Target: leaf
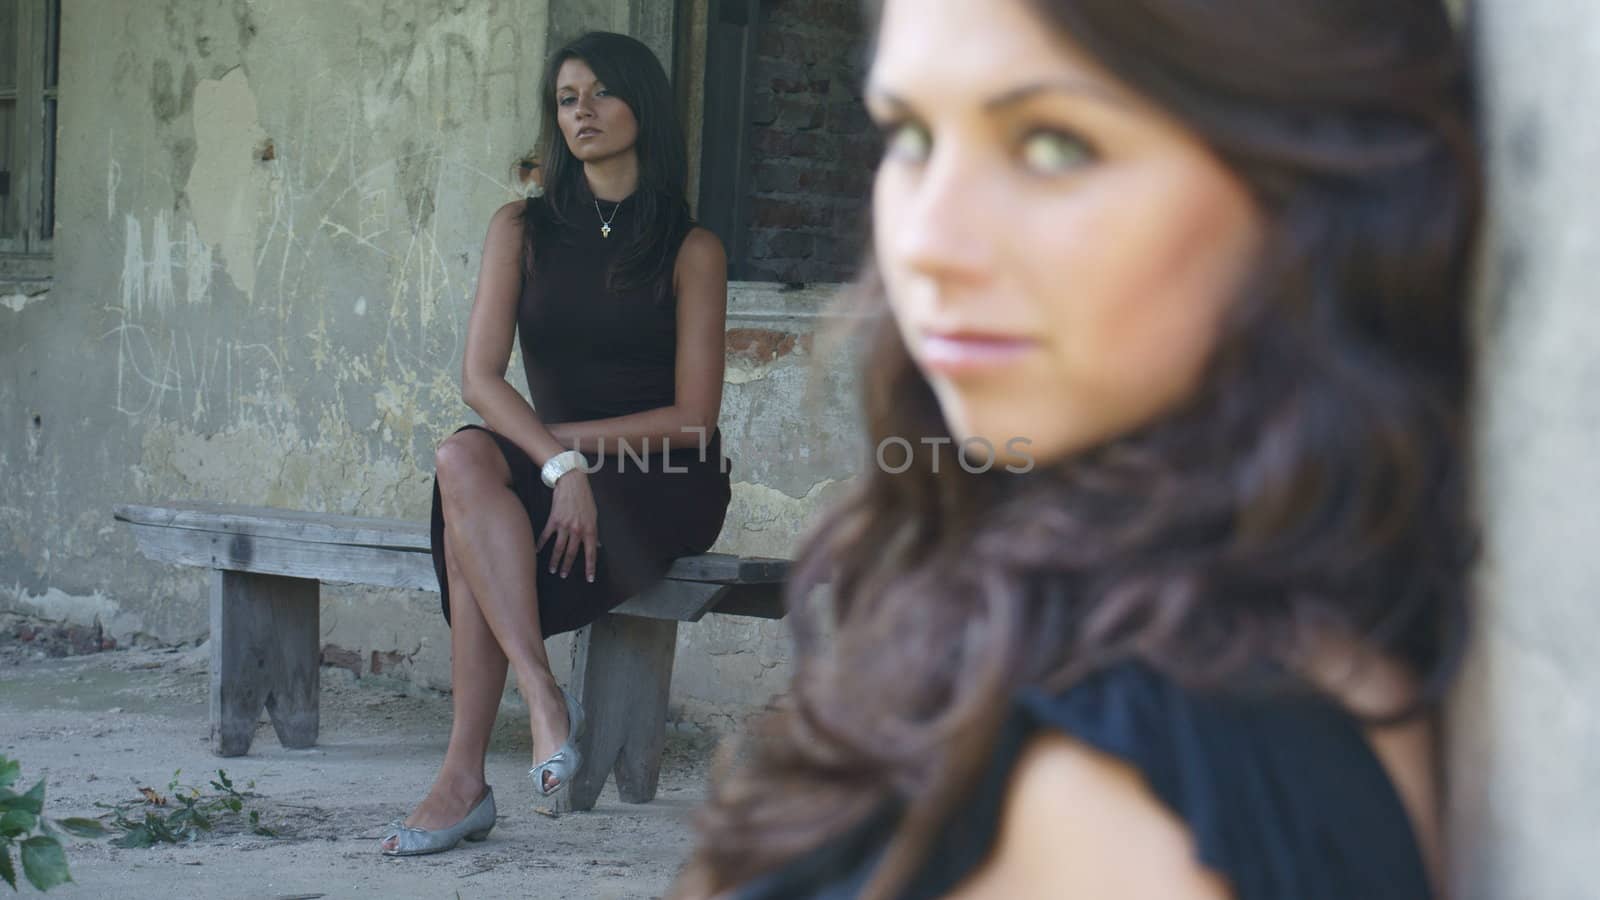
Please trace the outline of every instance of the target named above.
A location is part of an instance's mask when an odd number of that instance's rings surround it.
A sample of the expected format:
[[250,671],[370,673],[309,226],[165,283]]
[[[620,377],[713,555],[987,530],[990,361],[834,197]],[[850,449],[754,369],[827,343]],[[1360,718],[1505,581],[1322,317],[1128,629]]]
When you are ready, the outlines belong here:
[[8,839],[17,837],[31,831],[37,825],[37,816],[33,814],[20,809],[14,809],[0,817],[0,835]]
[[177,843],[183,838],[181,834],[172,830],[168,825],[152,815],[146,824],[155,838],[165,843]]
[[91,838],[102,837],[110,832],[99,820],[79,817],[73,817],[56,821],[57,826],[78,837]]
[[0,845],[0,877],[16,891],[15,871],[9,844]]
[[264,836],[273,837],[278,837],[277,832],[260,824],[260,810],[251,810],[249,818],[253,833]]
[[9,788],[20,776],[21,768],[18,762],[0,755],[0,788]]
[[210,830],[211,826],[210,822],[201,811],[193,807],[189,807],[178,811],[169,816],[166,824],[175,831],[180,831],[186,828],[193,828],[201,830]]
[[111,846],[126,849],[149,847],[154,843],[154,838],[149,829],[142,825],[130,829],[127,833],[111,842]]
[[11,805],[11,810],[24,810],[38,816],[42,809],[45,793],[45,782],[42,778],[27,793],[17,798]]
[[34,837],[21,844],[21,861],[24,874],[29,882],[38,890],[45,891],[71,880],[64,852],[58,840],[52,837]]
[[226,774],[224,770],[220,769],[218,771],[219,779],[223,787],[223,788],[231,790],[233,786],[230,778]]

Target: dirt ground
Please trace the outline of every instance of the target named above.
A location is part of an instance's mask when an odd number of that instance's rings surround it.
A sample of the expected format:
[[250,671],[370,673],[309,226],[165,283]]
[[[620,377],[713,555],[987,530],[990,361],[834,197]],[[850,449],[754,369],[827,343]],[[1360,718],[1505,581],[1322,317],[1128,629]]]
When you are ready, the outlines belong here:
[[427,857],[391,860],[376,852],[386,822],[405,815],[426,789],[443,751],[450,720],[448,698],[380,677],[357,680],[341,669],[323,668],[320,744],[308,750],[285,750],[263,718],[249,756],[224,760],[207,748],[207,648],[123,649],[60,658],[36,641],[27,646],[0,640],[0,710],[0,751],[23,766],[22,788],[47,776],[46,815],[55,818],[102,815],[96,805],[136,801],[142,786],[164,793],[176,769],[181,783],[205,787],[220,767],[240,787],[253,779],[258,796],[246,803],[278,837],[255,836],[241,816],[190,844],[119,850],[103,840],[65,839],[73,882],[48,892],[58,898],[251,898],[255,900],[311,900],[315,898],[650,898],[663,896],[691,845],[689,815],[700,800],[712,747],[707,738],[670,734],[657,800],[645,805],[622,804],[610,785],[592,812],[541,815],[526,774],[531,752],[525,712],[503,709],[488,759],[488,778],[495,789],[500,822],[486,842]]

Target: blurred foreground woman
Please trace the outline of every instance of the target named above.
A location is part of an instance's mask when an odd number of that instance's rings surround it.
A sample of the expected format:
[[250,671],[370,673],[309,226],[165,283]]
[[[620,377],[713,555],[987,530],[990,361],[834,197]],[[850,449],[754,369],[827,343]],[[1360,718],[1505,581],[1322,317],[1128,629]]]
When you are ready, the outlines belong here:
[[1463,411],[1470,373],[1462,300],[1479,208],[1480,177],[1463,49],[1439,0],[886,0],[865,95],[887,146],[875,183],[873,256],[860,295],[878,311],[862,377],[870,437],[885,459],[808,536],[791,588],[798,665],[792,689],[720,766],[676,897],[1325,898],[1426,898],[1440,891],[1442,853],[1432,717],[1466,639],[1465,590],[1474,539],[1464,489]]

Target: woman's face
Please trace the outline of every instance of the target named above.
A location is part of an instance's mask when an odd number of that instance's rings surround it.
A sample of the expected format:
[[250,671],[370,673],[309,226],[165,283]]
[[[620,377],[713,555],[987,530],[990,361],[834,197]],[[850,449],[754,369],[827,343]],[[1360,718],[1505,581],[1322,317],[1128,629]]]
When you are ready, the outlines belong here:
[[628,104],[608,91],[603,83],[598,80],[586,62],[576,58],[566,60],[558,71],[556,82],[557,119],[568,147],[575,157],[585,163],[599,162],[633,150],[638,136],[638,121]]
[[1019,0],[887,0],[868,86],[868,110],[886,131],[886,152],[874,185],[876,256],[900,335],[935,392],[956,441],[988,441],[1002,461],[1049,462],[1132,430],[1170,411],[1194,390],[1215,339],[1221,317],[1257,253],[1262,223],[1245,186],[1186,128],[1115,80],[1084,53],[1058,37]]

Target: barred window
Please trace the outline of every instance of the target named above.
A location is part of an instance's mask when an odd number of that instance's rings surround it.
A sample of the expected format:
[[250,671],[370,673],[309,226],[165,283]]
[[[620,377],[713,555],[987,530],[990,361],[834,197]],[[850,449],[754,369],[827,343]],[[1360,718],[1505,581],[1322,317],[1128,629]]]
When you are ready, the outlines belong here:
[[55,220],[54,197],[60,0],[0,0],[0,254],[38,256],[48,254]]

